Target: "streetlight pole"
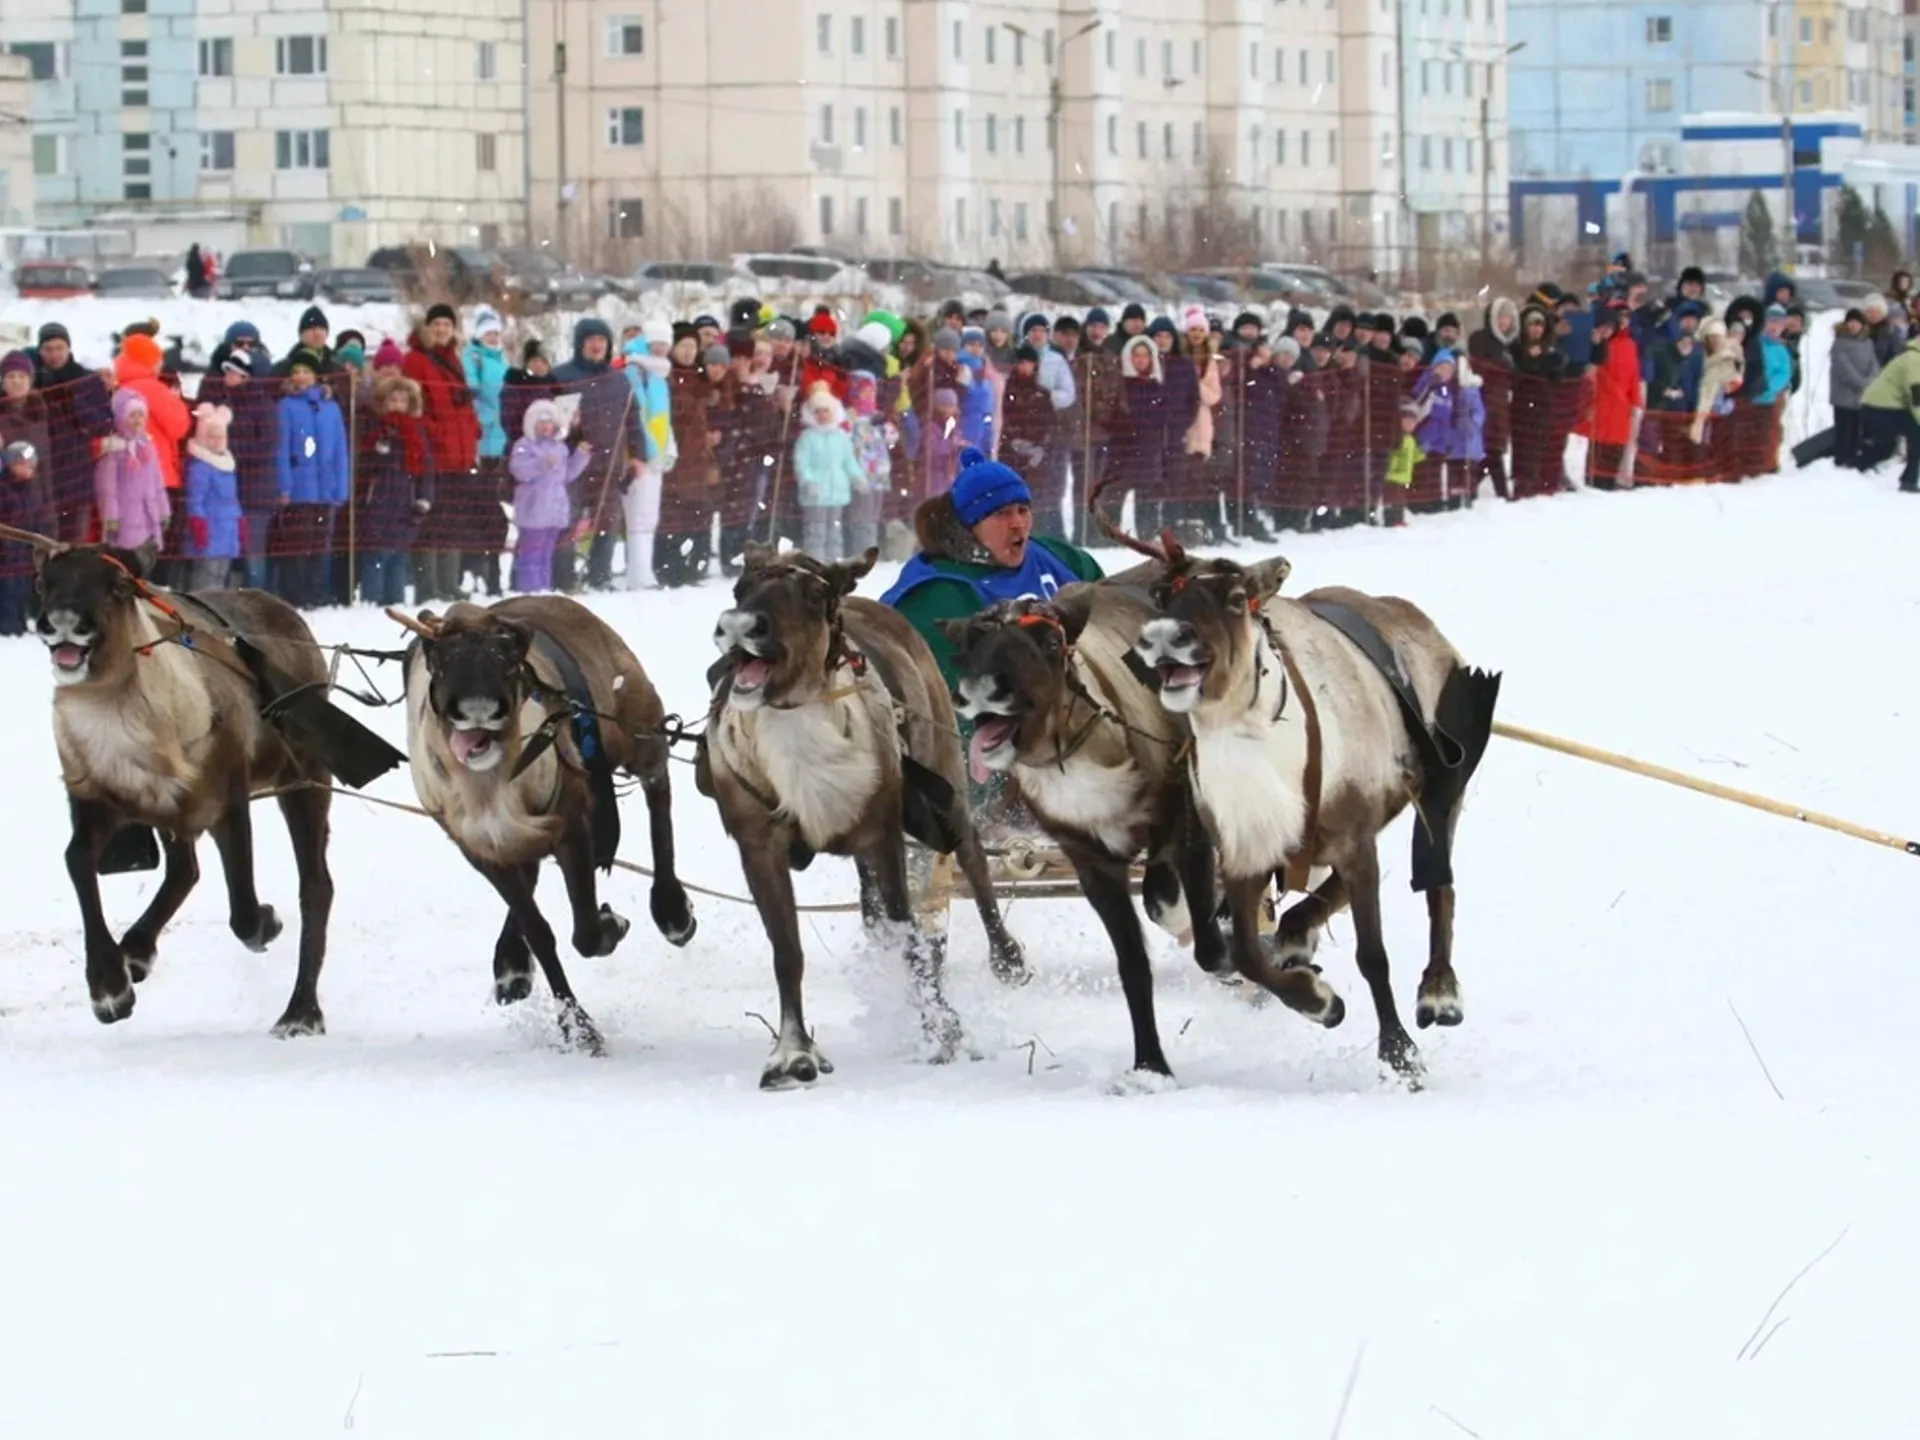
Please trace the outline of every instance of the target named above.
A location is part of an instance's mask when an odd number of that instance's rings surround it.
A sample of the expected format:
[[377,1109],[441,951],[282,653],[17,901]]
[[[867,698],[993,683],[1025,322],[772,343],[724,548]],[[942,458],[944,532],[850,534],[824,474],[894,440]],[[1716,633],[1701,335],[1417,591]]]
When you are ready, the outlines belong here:
[[[567,177],[567,124],[565,98],[566,46],[563,29],[554,43],[553,53],[556,115],[556,152],[557,156],[555,249],[562,255],[570,253],[566,245]],[[556,19],[564,15],[564,7],[556,7]]]
[[[1494,58],[1485,62],[1485,76],[1479,107],[1479,125],[1481,160],[1480,264],[1483,274],[1491,265],[1492,163],[1490,108],[1496,66],[1503,65],[1508,58],[1526,48],[1528,42],[1522,41],[1507,46]],[[1466,66],[1470,64],[1461,45],[1452,45],[1449,50]],[[1512,98],[1509,93],[1509,118]]]
[[[1078,29],[1060,38],[1050,67],[1047,121],[1051,166],[1048,230],[1053,265],[1057,269],[1062,266],[1062,232],[1064,225],[1064,208],[1062,175],[1064,90],[1062,75],[1067,47],[1071,42],[1085,37],[1102,26],[1104,20],[1096,17]],[[1032,40],[1031,33],[1018,24],[1003,21],[1001,25],[1024,41]]]

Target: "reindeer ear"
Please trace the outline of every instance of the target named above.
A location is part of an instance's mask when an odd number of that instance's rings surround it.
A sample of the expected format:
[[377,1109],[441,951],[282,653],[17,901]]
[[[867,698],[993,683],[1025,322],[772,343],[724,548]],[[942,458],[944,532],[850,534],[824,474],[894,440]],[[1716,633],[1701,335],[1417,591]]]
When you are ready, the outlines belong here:
[[970,618],[955,618],[936,621],[936,627],[941,634],[956,647],[962,644],[968,635],[972,622]]
[[744,568],[751,570],[763,568],[777,559],[778,550],[776,545],[751,540],[746,543],[743,553]]
[[33,574],[37,577],[41,574],[47,562],[55,555],[63,552],[67,547],[54,542],[34,543],[31,549],[31,561]]
[[1070,644],[1076,643],[1091,617],[1096,597],[1096,588],[1092,583],[1085,582],[1067,586],[1055,595],[1051,603],[1051,608],[1060,620],[1066,641]]
[[1249,567],[1246,572],[1245,583],[1249,596],[1262,602],[1278,593],[1291,572],[1290,562],[1282,556],[1276,556]]
[[534,638],[534,632],[530,626],[520,620],[499,616],[494,616],[497,622],[507,634],[512,637],[524,657],[530,651]]
[[851,594],[857,587],[858,583],[875,567],[879,553],[877,547],[869,547],[858,559],[826,566],[824,572],[834,593],[841,595]]

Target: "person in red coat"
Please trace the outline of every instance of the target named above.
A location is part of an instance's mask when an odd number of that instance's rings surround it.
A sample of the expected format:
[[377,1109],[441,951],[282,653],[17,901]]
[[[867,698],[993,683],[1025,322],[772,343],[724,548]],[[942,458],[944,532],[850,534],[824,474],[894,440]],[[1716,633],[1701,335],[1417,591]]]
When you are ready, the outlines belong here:
[[428,436],[435,463],[434,507],[414,540],[415,603],[458,598],[462,582],[461,551],[481,505],[498,503],[482,484],[477,473],[480,423],[468,383],[453,308],[443,303],[429,308],[423,328],[413,333],[401,372],[420,387]]
[[1626,321],[1624,304],[1616,301],[1595,307],[1593,335],[1595,354],[1595,394],[1591,434],[1590,485],[1599,489],[1631,488],[1636,437],[1645,403],[1640,354]]

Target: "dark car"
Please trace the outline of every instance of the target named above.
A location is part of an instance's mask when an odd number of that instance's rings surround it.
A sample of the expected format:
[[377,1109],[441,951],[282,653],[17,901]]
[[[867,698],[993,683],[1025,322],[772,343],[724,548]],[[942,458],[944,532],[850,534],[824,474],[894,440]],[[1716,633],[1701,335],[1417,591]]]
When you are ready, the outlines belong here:
[[494,302],[498,297],[497,277],[501,269],[499,259],[493,252],[465,247],[411,245],[384,247],[370,254],[366,267],[386,272],[405,298],[415,301],[450,299],[455,304]]
[[1058,304],[1083,306],[1125,304],[1126,294],[1101,277],[1091,273],[1065,274],[1035,272],[1011,277],[1008,283],[1014,292]]
[[93,293],[104,298],[171,299],[176,293],[170,276],[156,267],[125,266],[103,269],[93,279]]
[[401,297],[392,277],[384,270],[361,267],[323,269],[315,276],[315,286],[318,298],[339,304],[398,303]]
[[311,300],[315,295],[314,268],[311,261],[296,251],[285,249],[240,250],[227,258],[217,280],[217,293],[220,298],[234,299],[265,296],[288,299]]
[[499,284],[501,301],[522,310],[590,309],[606,288],[598,278],[586,275],[544,250],[510,247],[499,252],[499,260],[505,271]]

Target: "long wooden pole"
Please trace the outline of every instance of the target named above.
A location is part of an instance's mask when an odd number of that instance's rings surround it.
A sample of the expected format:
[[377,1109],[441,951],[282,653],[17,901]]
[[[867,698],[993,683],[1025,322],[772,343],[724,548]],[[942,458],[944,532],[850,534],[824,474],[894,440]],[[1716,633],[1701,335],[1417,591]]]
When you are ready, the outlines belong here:
[[1491,729],[1495,735],[1656,780],[1920,857],[1920,841],[1906,839],[1793,805],[1577,742],[1502,722],[1495,722]]

